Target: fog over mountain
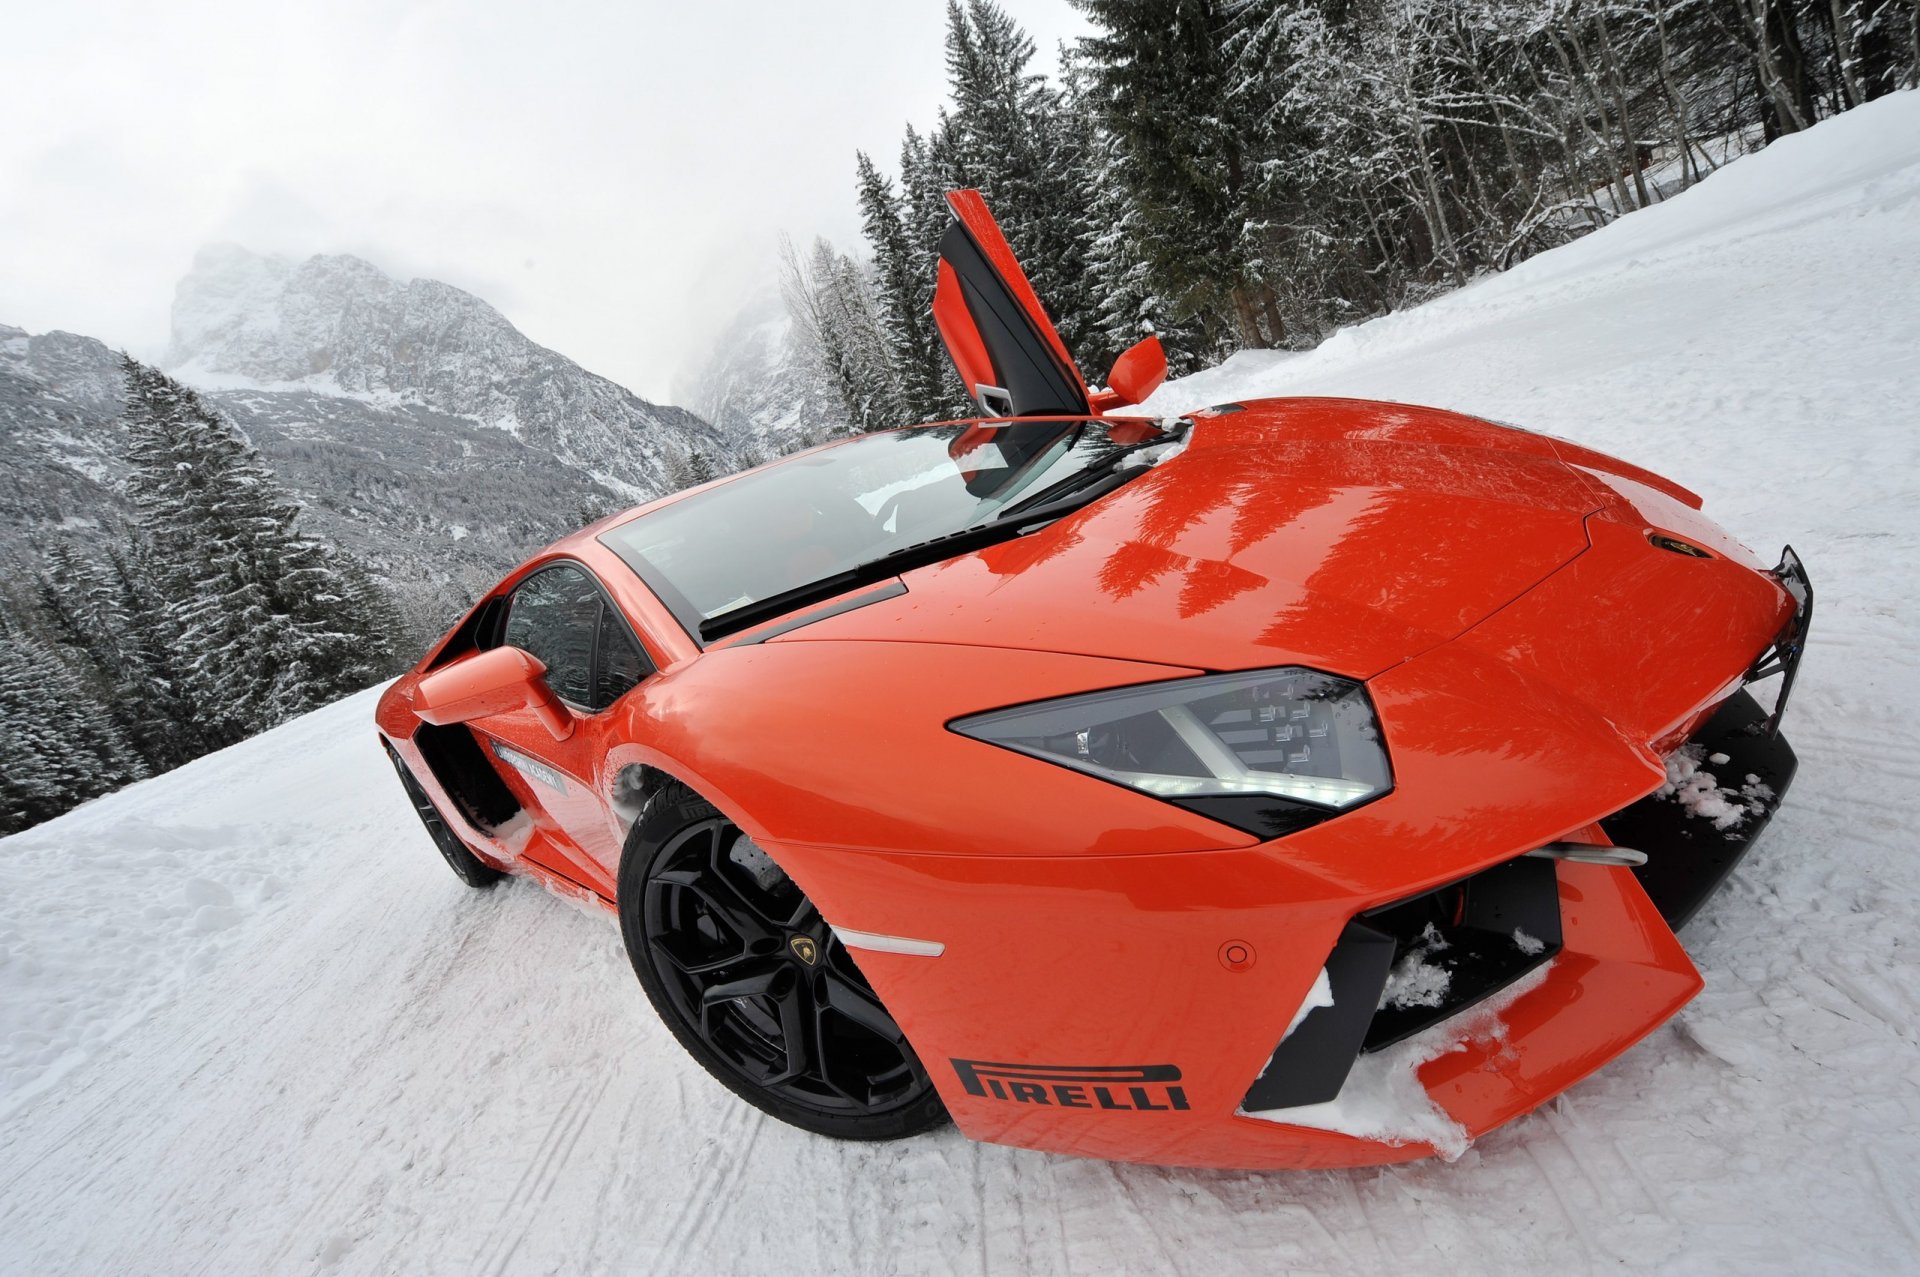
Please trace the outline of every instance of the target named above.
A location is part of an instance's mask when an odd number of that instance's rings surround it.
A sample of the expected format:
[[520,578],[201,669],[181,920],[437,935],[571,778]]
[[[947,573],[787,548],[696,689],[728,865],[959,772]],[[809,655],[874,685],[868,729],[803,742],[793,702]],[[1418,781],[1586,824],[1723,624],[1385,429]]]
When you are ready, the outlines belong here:
[[816,351],[805,345],[778,290],[770,288],[747,302],[723,331],[695,379],[675,391],[722,435],[728,450],[736,456],[776,455],[844,425],[845,409],[822,372]]

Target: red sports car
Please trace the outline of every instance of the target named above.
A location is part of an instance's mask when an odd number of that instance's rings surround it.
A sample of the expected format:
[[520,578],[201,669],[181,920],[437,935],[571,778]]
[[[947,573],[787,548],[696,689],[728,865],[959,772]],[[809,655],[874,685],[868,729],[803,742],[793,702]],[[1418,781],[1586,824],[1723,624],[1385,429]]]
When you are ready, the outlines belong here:
[[[855,1139],[908,1136],[951,1118],[972,1138],[1119,1160],[1243,1168],[1336,1166],[1448,1154],[1597,1069],[1674,1013],[1702,984],[1675,934],[1751,845],[1789,785],[1795,758],[1776,730],[1807,631],[1812,591],[1792,551],[1770,571],[1699,513],[1700,498],[1661,477],[1577,445],[1445,411],[1345,399],[1287,399],[1215,405],[1173,420],[1120,415],[1165,376],[1152,339],[1121,357],[1104,391],[1085,385],[977,194],[960,191],[940,253],[935,312],[956,368],[990,417],[865,435],[809,451],[609,518],[541,552],[510,575],[380,700],[377,725],[411,798],[449,864],[474,887],[517,872],[616,913],[642,988],[690,1055],[746,1101],[807,1130]],[[1744,685],[1779,675],[1764,710]]]

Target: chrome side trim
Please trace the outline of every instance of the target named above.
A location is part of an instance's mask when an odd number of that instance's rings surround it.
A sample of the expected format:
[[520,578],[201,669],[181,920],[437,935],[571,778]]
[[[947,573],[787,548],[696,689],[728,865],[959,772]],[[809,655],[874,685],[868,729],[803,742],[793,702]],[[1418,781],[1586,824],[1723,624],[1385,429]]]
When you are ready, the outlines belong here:
[[1637,867],[1647,864],[1647,853],[1634,849],[1610,845],[1567,842],[1550,843],[1526,853],[1529,857],[1552,859],[1603,865]]
[[832,930],[848,948],[926,957],[937,957],[944,953],[945,943],[941,942],[873,933],[833,926]]

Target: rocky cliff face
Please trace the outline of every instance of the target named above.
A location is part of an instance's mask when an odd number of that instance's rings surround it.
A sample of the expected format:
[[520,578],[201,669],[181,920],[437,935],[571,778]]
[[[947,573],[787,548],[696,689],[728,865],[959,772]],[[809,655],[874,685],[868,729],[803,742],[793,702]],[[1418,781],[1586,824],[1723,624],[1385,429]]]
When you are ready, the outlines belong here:
[[[0,325],[0,486],[0,555],[18,577],[18,566],[30,562],[33,539],[60,533],[93,534],[103,519],[116,520],[124,513],[118,490],[125,479],[124,438],[117,421],[123,394],[118,356],[97,340],[64,332],[31,335],[18,328]],[[18,593],[22,581],[0,582],[0,587]]]
[[[307,530],[360,556],[392,586],[420,642],[436,633],[507,568],[541,545],[632,501],[632,494],[505,431],[396,397],[382,403],[305,388],[268,390],[235,388],[208,392],[207,398],[239,425],[303,506]],[[103,549],[123,538],[133,513],[124,496],[126,440],[118,419],[125,403],[119,355],[94,339],[63,333],[32,335],[0,325],[0,556],[11,568],[0,589],[20,606],[30,597],[38,549],[59,538]]]
[[653,404],[526,338],[486,301],[435,280],[396,281],[356,256],[323,255],[296,262],[226,245],[204,249],[176,290],[169,367],[184,380],[213,387],[306,393],[354,399],[376,406],[420,408],[505,432],[524,444],[581,469],[636,498],[662,492],[667,471],[692,447],[716,448],[720,440],[708,423],[683,409]]

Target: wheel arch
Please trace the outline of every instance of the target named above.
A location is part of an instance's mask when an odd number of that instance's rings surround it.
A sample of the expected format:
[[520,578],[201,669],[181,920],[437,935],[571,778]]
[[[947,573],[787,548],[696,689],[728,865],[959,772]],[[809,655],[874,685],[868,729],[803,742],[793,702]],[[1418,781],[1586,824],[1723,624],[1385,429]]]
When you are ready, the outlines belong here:
[[[622,861],[632,851],[647,809],[676,786],[705,801],[764,851],[810,898],[817,898],[808,874],[796,874],[790,858],[782,855],[764,823],[754,819],[746,803],[692,766],[635,743],[613,750],[609,763],[614,793],[613,807],[621,823]],[[640,801],[626,804],[620,797],[626,786]],[[618,908],[617,888],[622,875],[615,868],[616,898],[612,903]]]

